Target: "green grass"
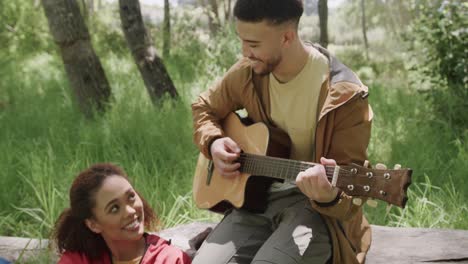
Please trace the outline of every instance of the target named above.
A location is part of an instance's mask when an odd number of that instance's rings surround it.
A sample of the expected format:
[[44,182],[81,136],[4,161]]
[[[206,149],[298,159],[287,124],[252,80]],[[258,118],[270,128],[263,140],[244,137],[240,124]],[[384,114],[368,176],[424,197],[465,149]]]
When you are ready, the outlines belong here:
[[[157,211],[165,227],[196,220],[217,220],[219,216],[197,209],[191,199],[192,176],[198,152],[192,142],[190,103],[194,96],[204,89],[232,63],[238,50],[233,47],[234,35],[230,33],[205,52],[211,55],[198,59],[192,67],[182,66],[185,56],[196,54],[202,45],[189,44],[186,49],[175,50],[168,62],[168,68],[176,83],[182,99],[155,106],[151,104],[140,76],[130,57],[110,53],[102,60],[113,90],[113,99],[108,111],[94,120],[86,120],[78,111],[70,92],[60,59],[56,56],[41,54],[0,67],[0,125],[0,234],[10,236],[47,237],[58,215],[68,205],[68,189],[74,176],[81,170],[96,162],[114,162],[126,170],[135,186]],[[463,184],[468,170],[468,148],[463,138],[455,138],[445,120],[436,120],[432,114],[431,105],[409,85],[404,82],[405,76],[386,76],[387,69],[370,82],[370,99],[375,115],[369,155],[372,163],[382,162],[390,166],[399,163],[414,170],[413,182],[409,190],[409,201],[406,209],[392,208],[388,211],[383,203],[375,209],[365,208],[366,214],[373,224],[400,226],[468,229],[467,186]],[[225,58],[221,66],[214,66]]]
[[[57,53],[58,49],[51,40],[41,9],[36,9],[34,14],[22,13],[22,26],[27,26],[26,31],[20,25],[13,35],[2,33],[7,43],[0,53],[0,235],[47,238],[58,215],[68,204],[68,191],[72,180],[79,171],[96,162],[115,162],[126,170],[136,188],[156,210],[165,228],[195,220],[217,221],[221,217],[196,208],[191,197],[192,176],[198,152],[192,142],[190,101],[226,71],[240,52],[239,42],[232,28],[212,39],[202,29],[200,14],[182,12],[174,17],[171,56],[165,63],[182,99],[175,102],[168,102],[156,107],[151,105],[142,80],[133,62],[120,29],[93,22],[98,26],[93,28],[93,43],[101,59],[112,88],[113,99],[108,112],[94,120],[86,120],[77,109],[64,72],[62,62],[58,55],[51,56],[46,53]],[[365,206],[364,210],[371,224],[391,226],[468,229],[468,186],[464,184],[468,171],[468,129],[463,136],[456,136],[448,121],[437,119],[430,104],[410,82],[422,78],[407,71],[408,54],[400,40],[374,39],[369,34],[371,62],[365,59],[359,36],[351,32],[335,40],[356,40],[352,46],[330,44],[329,49],[354,70],[370,88],[370,101],[375,113],[369,155],[372,164],[384,163],[391,167],[396,163],[413,169],[413,182],[408,191],[409,200],[405,209],[387,206],[382,202],[375,208]],[[56,256],[45,250],[32,258],[22,255],[16,263],[53,263]],[[317,40],[317,26],[303,20],[302,34],[309,40]],[[157,27],[152,29],[157,49],[161,50],[161,30]],[[104,18],[115,19],[114,12],[110,11]],[[35,32],[28,37],[29,27]]]
[[[192,142],[191,116],[188,102],[185,98],[174,102],[167,102],[156,107],[150,103],[139,74],[124,74],[128,68],[132,69],[132,61],[119,61],[121,69],[109,69],[115,96],[111,109],[104,115],[94,120],[85,120],[73,104],[62,72],[49,65],[47,71],[57,71],[56,76],[48,79],[46,70],[40,71],[41,66],[26,74],[30,77],[12,83],[8,90],[13,95],[7,98],[10,104],[0,112],[0,122],[2,126],[0,133],[0,148],[5,151],[0,152],[0,206],[1,210],[0,233],[6,235],[41,237],[47,236],[61,210],[67,206],[68,189],[74,176],[81,170],[93,163],[107,161],[119,164],[126,170],[135,186],[158,211],[163,222],[168,226],[197,219],[214,218],[205,212],[197,210],[190,201],[191,182],[197,151]],[[177,221],[173,216],[181,213]],[[116,63],[115,58],[111,58],[109,62]],[[180,212],[191,212],[186,214]]]
[[369,100],[374,112],[371,141],[368,152],[371,164],[384,163],[391,169],[395,164],[400,164],[404,167],[413,169],[412,184],[408,190],[409,200],[407,206],[404,210],[394,207],[389,210],[383,202],[376,208],[365,206],[366,215],[372,224],[396,226],[450,228],[468,229],[468,211],[467,207],[468,187],[464,184],[465,178],[468,173],[468,146],[466,142],[468,135],[468,128],[464,128],[465,134],[461,137],[451,128],[448,120],[437,119],[432,105],[420,91],[420,87],[413,84],[412,80],[416,79],[420,80],[424,77],[408,70],[409,65],[408,54],[401,45],[396,45],[391,40],[373,43],[370,52],[372,60],[367,63],[361,50],[355,46],[335,46],[331,47],[342,61],[356,71],[363,80],[369,87]]
[[397,164],[413,169],[412,184],[409,189],[409,200],[406,209],[394,208],[388,211],[384,205],[380,206],[376,209],[366,208],[366,213],[371,223],[384,225],[414,227],[430,227],[468,229],[468,205],[466,201],[468,197],[468,188],[464,183],[465,177],[468,173],[468,148],[463,139],[456,139],[455,135],[444,120],[435,120],[432,114],[431,105],[424,100],[423,96],[406,85],[396,86],[386,86],[379,84],[375,84],[370,87],[370,100],[375,114],[369,155],[372,163],[385,163],[390,168]]

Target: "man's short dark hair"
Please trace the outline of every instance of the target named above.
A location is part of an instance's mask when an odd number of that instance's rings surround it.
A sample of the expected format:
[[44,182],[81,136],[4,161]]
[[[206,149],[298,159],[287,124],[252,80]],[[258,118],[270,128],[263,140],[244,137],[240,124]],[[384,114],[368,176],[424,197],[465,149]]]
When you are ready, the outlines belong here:
[[300,18],[303,12],[303,4],[302,0],[237,0],[234,9],[234,16],[241,21],[248,22],[259,22],[266,20],[270,23],[277,25],[290,21],[298,24]]

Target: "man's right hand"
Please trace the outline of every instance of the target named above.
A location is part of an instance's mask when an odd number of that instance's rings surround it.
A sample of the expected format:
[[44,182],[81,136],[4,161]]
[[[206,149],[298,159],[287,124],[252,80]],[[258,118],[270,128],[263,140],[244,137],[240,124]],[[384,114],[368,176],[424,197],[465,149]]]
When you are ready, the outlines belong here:
[[239,169],[241,164],[235,161],[239,158],[241,151],[240,147],[232,139],[228,137],[223,138],[219,138],[214,141],[213,142],[210,147],[211,154],[214,165],[219,174],[226,177],[232,177],[240,175]]

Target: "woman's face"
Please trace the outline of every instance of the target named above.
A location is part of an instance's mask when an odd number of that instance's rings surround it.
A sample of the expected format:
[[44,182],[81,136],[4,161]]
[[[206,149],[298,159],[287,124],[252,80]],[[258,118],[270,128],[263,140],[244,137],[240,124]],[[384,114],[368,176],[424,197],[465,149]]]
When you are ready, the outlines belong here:
[[97,192],[95,196],[96,207],[92,210],[94,217],[86,220],[86,224],[93,232],[101,234],[106,241],[113,240],[113,241],[132,240],[137,240],[141,238],[144,232],[144,215],[143,204],[141,199],[127,180],[120,176],[110,176],[105,179],[101,187]]

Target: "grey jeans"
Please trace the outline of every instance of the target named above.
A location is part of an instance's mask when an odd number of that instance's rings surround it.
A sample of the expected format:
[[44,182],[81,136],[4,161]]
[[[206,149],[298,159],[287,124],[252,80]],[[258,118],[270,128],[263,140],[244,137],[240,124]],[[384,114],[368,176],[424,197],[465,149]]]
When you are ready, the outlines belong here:
[[294,191],[285,196],[277,197],[271,197],[267,210],[261,214],[253,214],[244,210],[234,209],[218,224],[198,251],[192,263],[197,264],[225,264],[232,263],[245,264],[249,263],[302,264],[326,263],[330,260],[332,252],[328,230],[320,215],[312,209],[308,200],[303,194],[298,191]]

